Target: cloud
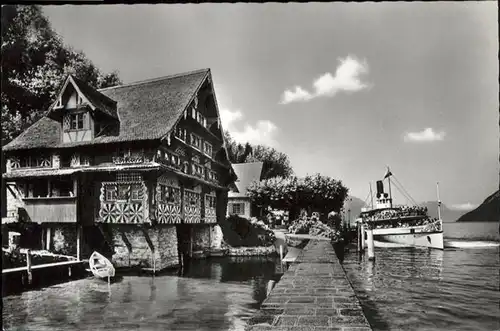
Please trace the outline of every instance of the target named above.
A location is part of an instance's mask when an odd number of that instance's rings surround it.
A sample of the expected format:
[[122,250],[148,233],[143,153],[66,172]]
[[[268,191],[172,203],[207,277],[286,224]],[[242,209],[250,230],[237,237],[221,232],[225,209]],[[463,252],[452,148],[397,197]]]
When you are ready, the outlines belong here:
[[340,91],[351,93],[356,92],[369,87],[369,84],[361,81],[360,76],[369,72],[369,68],[366,60],[362,61],[359,60],[355,57],[350,55],[345,58],[339,58],[340,63],[337,68],[334,75],[328,72],[320,76],[313,82],[314,92],[312,93],[299,86],[295,86],[295,90],[285,90],[280,101],[281,104],[287,104],[293,102],[308,101],[314,98],[323,96],[328,97],[332,97]]
[[284,104],[300,101],[307,101],[313,98],[313,96],[308,92],[303,89],[299,86],[295,86],[295,91],[289,90],[288,89],[284,91],[281,103]]
[[275,139],[275,135],[278,129],[278,127],[272,122],[268,120],[260,120],[256,122],[255,126],[250,125],[249,123],[244,123],[244,130],[238,130],[234,125],[235,122],[241,121],[244,117],[243,113],[239,110],[232,111],[228,109],[221,109],[220,112],[221,120],[223,129],[228,131],[234,140],[240,143],[263,144],[271,146],[279,145]]
[[439,141],[443,140],[445,136],[445,132],[444,131],[436,132],[431,128],[427,128],[419,132],[410,132],[406,133],[404,137],[404,141],[415,142],[428,142]]
[[224,108],[220,110],[220,114],[222,127],[227,131],[232,124],[232,123],[238,120],[239,120],[243,117],[243,113],[239,110],[232,111]]
[[272,146],[276,146],[278,144],[274,137],[277,130],[277,126],[269,120],[261,120],[256,123],[255,127],[248,124],[245,125],[244,130],[240,131],[231,131],[230,133],[234,140],[241,143],[248,142],[252,144],[263,144]]
[[450,206],[450,209],[458,210],[462,211],[466,211],[471,210],[477,207],[479,205],[475,204],[472,204],[469,202],[461,204],[455,204]]

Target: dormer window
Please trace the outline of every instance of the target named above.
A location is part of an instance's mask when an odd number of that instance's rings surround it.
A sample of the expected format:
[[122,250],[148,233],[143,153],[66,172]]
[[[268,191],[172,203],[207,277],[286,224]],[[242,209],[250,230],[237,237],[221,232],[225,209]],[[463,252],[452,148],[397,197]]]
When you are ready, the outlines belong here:
[[71,130],[76,130],[83,129],[84,127],[84,113],[79,113],[75,114],[71,114],[70,116]]
[[64,116],[63,125],[64,131],[71,131],[84,130],[88,129],[88,125],[87,112],[83,112],[79,111],[81,112],[70,113]]
[[116,102],[88,85],[69,75],[66,79],[57,96],[57,100],[49,110],[47,116],[52,119],[62,124],[62,131],[61,139],[63,143],[83,142],[90,141],[99,136],[110,134],[115,134],[119,128],[119,119],[117,113]]

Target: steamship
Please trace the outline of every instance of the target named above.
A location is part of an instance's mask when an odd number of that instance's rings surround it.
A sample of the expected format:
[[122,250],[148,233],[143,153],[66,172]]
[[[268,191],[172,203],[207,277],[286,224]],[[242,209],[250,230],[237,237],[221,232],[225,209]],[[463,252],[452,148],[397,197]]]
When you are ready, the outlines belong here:
[[[373,197],[370,186],[371,208],[362,208],[358,219],[363,225],[365,230],[370,229],[373,231],[373,237],[375,246],[384,246],[384,243],[394,243],[406,246],[428,247],[438,249],[444,249],[443,228],[440,214],[439,187],[437,185],[438,195],[438,219],[433,219],[428,215],[428,211],[426,207],[419,207],[397,180],[388,168],[383,180],[377,181],[377,191],[375,205],[373,202]],[[415,205],[393,205],[391,190],[391,178],[395,179],[394,186],[408,199]],[[384,193],[384,181],[387,177],[389,185],[389,193]]]

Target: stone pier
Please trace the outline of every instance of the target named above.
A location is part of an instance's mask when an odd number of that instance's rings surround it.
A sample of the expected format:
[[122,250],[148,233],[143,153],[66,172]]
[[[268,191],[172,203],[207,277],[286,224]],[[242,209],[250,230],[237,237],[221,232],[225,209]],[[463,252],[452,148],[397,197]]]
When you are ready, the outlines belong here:
[[266,330],[279,331],[317,331],[322,330],[355,331],[367,331],[372,330],[364,314],[360,304],[333,249],[332,244],[328,241],[311,240],[299,255],[296,261],[285,273],[267,298],[262,304],[260,311],[253,316],[248,322],[247,331],[262,331]]

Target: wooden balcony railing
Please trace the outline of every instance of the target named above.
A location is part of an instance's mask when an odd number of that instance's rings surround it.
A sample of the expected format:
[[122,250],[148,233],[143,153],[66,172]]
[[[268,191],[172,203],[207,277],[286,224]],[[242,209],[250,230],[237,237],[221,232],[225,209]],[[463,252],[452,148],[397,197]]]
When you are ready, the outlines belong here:
[[114,164],[118,165],[133,164],[138,164],[150,162],[152,161],[152,158],[144,155],[140,155],[142,156],[133,156],[113,157],[112,159]]

